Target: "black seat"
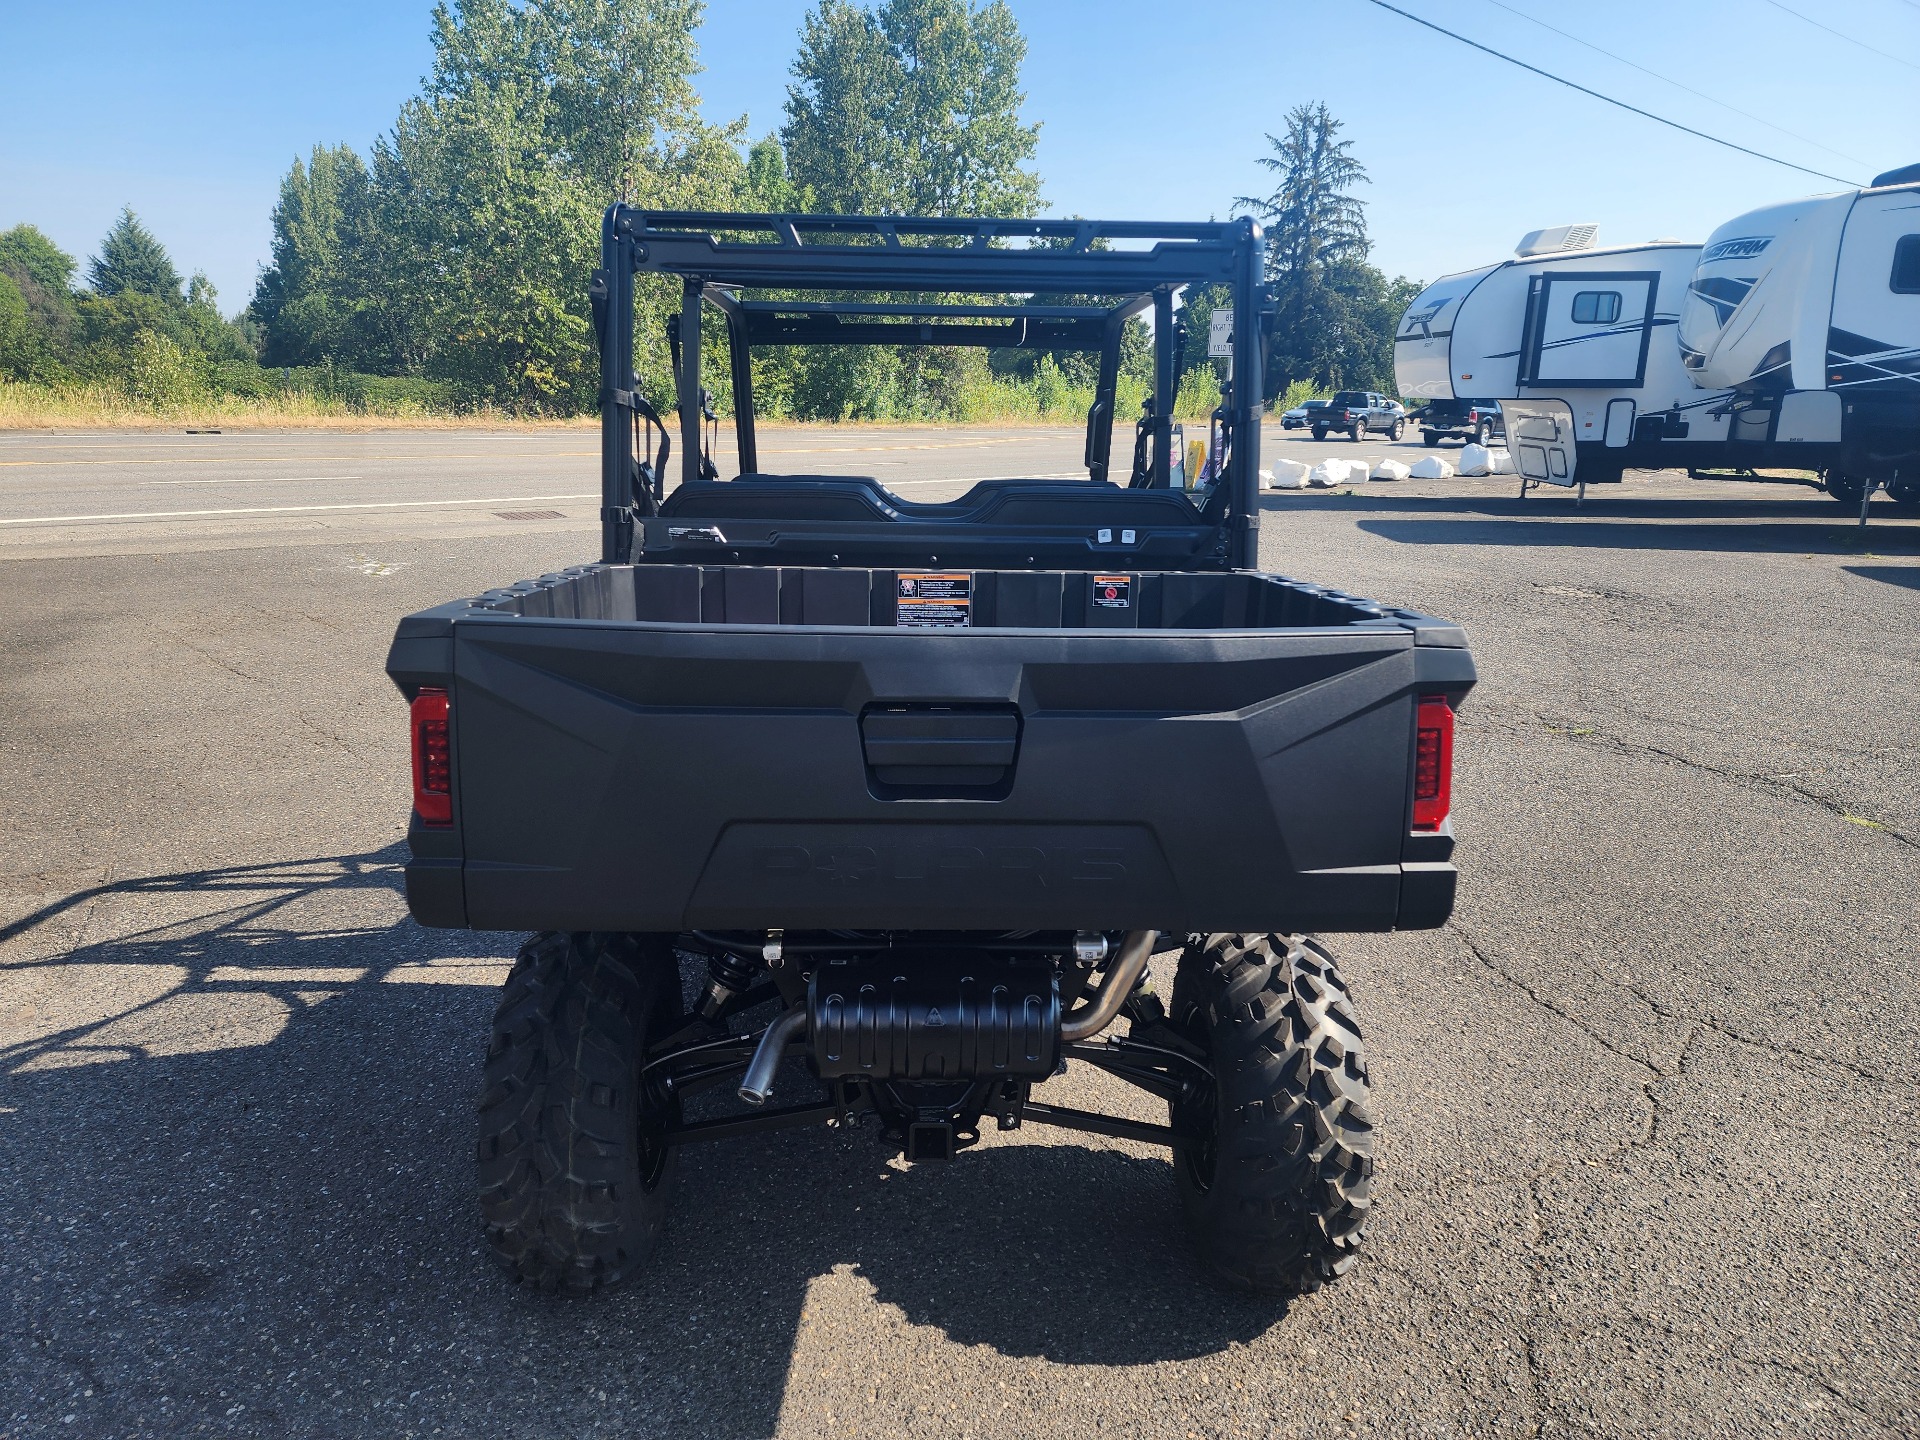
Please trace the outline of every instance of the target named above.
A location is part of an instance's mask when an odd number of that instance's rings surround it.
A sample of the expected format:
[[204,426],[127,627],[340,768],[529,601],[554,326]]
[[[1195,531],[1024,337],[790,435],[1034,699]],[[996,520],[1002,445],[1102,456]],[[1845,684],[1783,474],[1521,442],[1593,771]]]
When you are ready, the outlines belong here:
[[878,483],[864,477],[754,476],[750,485],[732,481],[705,481],[682,484],[665,497],[659,512],[663,517],[705,520],[797,520],[865,523],[900,520],[900,512],[887,503]]
[[912,502],[890,493],[874,477],[850,475],[775,475],[748,472],[731,481],[708,481],[681,485],[667,496],[660,510],[662,517],[711,520],[739,519],[850,522],[898,521],[1050,527],[1186,527],[1201,522],[1200,512],[1183,492],[1126,490],[1107,482],[1003,479],[978,482],[955,501]]

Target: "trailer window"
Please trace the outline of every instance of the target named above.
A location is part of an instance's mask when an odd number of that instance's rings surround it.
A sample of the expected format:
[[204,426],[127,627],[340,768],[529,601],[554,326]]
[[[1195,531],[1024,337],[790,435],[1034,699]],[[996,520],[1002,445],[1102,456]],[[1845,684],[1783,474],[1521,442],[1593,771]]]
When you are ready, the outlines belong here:
[[1617,321],[1621,312],[1622,296],[1618,291],[1580,291],[1574,297],[1572,307],[1572,322],[1582,324],[1611,324]]
[[1920,294],[1920,234],[1902,236],[1896,243],[1889,283],[1892,291],[1899,294]]

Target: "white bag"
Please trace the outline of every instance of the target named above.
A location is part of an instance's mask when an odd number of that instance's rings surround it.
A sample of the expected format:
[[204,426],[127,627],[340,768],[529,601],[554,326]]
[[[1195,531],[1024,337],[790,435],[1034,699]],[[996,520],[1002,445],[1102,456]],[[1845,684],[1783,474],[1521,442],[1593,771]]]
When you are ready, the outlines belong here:
[[1303,462],[1291,459],[1280,459],[1275,462],[1271,470],[1262,472],[1263,483],[1269,488],[1293,490],[1303,488],[1311,467]]
[[1438,479],[1451,478],[1455,473],[1451,464],[1443,459],[1429,455],[1414,463],[1410,469],[1410,478],[1427,479]]
[[1489,473],[1493,475],[1511,475],[1516,473],[1510,453],[1506,448],[1492,448],[1489,452]]
[[1352,465],[1346,460],[1330,458],[1311,470],[1307,478],[1308,485],[1315,488],[1332,488],[1348,482]]
[[1457,473],[1462,476],[1475,477],[1485,476],[1491,473],[1488,449],[1476,443],[1467,443],[1460,453]]
[[1410,477],[1410,467],[1403,463],[1392,459],[1383,459],[1372,470],[1370,478],[1375,481],[1399,481]]

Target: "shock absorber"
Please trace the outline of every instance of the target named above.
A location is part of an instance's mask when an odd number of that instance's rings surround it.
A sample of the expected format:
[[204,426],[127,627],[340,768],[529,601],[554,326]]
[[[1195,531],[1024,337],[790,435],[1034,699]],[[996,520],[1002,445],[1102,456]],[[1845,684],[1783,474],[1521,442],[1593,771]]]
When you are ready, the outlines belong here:
[[702,1019],[714,1020],[728,1002],[748,988],[760,968],[756,962],[726,950],[718,950],[709,957],[710,980],[696,1010]]

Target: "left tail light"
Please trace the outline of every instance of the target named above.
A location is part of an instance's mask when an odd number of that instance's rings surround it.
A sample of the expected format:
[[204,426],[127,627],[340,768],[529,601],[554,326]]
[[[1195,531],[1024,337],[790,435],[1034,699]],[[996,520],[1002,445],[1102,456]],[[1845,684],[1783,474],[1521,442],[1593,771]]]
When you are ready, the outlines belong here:
[[1437,831],[1446,822],[1450,810],[1452,757],[1455,719],[1452,707],[1444,696],[1424,696],[1417,703],[1415,775],[1413,807],[1413,829],[1417,831]]
[[449,727],[449,697],[444,689],[422,688],[411,703],[413,795],[414,810],[424,824],[442,826],[451,825],[451,769]]

